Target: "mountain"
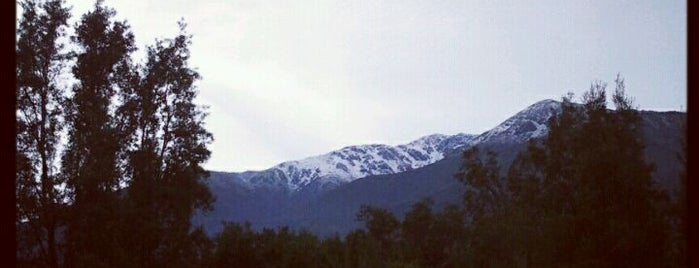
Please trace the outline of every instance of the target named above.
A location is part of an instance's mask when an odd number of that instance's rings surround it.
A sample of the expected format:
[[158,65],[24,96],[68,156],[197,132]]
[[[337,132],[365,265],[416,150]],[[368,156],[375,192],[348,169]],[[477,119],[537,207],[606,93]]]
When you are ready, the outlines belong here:
[[461,133],[451,136],[439,134],[428,135],[404,145],[393,146],[376,144],[368,145],[349,146],[329,153],[300,160],[285,162],[262,171],[230,172],[210,172],[210,178],[206,181],[216,201],[211,212],[195,215],[193,220],[195,224],[203,224],[208,233],[212,234],[220,230],[222,221],[250,222],[256,227],[286,225],[287,218],[294,218],[291,207],[314,201],[318,195],[355,180],[369,176],[399,173],[429,165],[462,148],[468,146],[475,135]]
[[367,176],[398,173],[422,167],[442,159],[447,154],[460,147],[468,145],[474,136],[461,133],[450,136],[439,134],[435,134],[423,137],[404,145],[393,146],[377,144],[350,146],[325,154],[306,158],[301,160],[285,162],[263,171],[250,171],[239,173],[230,173],[229,175],[238,179],[248,188],[272,188],[293,193],[304,191],[309,187],[313,188],[328,189]]
[[[221,221],[249,221],[254,228],[285,226],[308,229],[321,235],[341,234],[361,226],[355,220],[355,214],[362,204],[385,207],[400,217],[414,203],[426,197],[433,199],[437,208],[452,204],[460,204],[465,187],[452,176],[461,168],[461,151],[471,146],[478,146],[495,151],[502,167],[506,168],[530,139],[544,138],[548,131],[545,123],[554,114],[560,112],[560,101],[544,100],[530,106],[506,120],[494,128],[479,135],[460,134],[448,136],[438,134],[426,136],[408,144],[396,146],[378,145],[349,146],[330,153],[297,161],[286,162],[266,170],[237,173],[212,172],[208,184],[217,201],[212,212],[195,216],[194,224],[203,224],[209,235],[221,230]],[[642,111],[642,139],[646,147],[646,158],[656,166],[654,178],[659,186],[673,193],[678,187],[677,173],[681,167],[676,157],[681,148],[682,122],[687,119],[685,113]]]
[[532,138],[537,138],[545,136],[548,132],[547,122],[551,116],[561,111],[561,103],[550,99],[546,99],[531,105],[525,109],[519,112],[494,128],[483,133],[474,138],[472,144],[499,143],[522,143],[527,141]]

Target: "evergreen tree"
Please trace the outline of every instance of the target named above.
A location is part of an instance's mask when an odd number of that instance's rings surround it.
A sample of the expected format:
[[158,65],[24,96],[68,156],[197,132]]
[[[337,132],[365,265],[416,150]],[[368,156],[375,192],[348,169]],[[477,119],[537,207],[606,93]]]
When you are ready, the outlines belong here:
[[43,266],[56,267],[60,264],[58,234],[62,219],[63,195],[60,189],[63,183],[54,165],[57,157],[57,146],[63,124],[62,119],[63,93],[64,89],[57,79],[61,74],[69,57],[61,40],[66,35],[65,30],[70,13],[61,0],[39,1],[26,0],[20,3],[23,10],[17,31],[16,56],[16,74],[17,78],[16,91],[17,100],[16,113],[17,126],[16,133],[16,192],[17,202],[16,226],[18,233],[18,252],[21,259],[40,259]]

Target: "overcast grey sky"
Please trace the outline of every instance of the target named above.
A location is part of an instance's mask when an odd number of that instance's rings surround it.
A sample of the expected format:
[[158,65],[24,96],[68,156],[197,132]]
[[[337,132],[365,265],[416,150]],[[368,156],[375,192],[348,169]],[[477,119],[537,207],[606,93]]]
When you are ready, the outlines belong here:
[[[204,167],[220,171],[238,171],[263,169],[284,161],[320,154],[349,145],[373,143],[402,144],[428,134],[482,133],[530,104],[546,98],[558,99],[569,90],[579,96],[597,78],[612,84],[617,71],[625,77],[628,91],[642,110],[681,110],[686,104],[686,2],[677,0],[637,1],[295,1],[176,0],[134,1],[106,0],[105,4],[117,10],[117,18],[129,20],[141,50],[156,38],[167,38],[176,35],[178,18],[184,17],[193,36],[191,63],[201,74],[199,103],[210,106],[207,127],[215,136],[211,158]],[[74,22],[95,2],[66,0],[74,8]]]

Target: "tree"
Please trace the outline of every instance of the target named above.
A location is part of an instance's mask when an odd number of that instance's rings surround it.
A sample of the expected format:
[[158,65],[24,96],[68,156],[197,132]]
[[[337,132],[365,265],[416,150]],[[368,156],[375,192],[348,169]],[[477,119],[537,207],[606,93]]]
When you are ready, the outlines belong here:
[[503,183],[499,183],[496,164],[483,163],[477,160],[477,148],[464,153],[464,171],[458,175],[470,187],[466,195],[466,208],[471,216],[470,249],[476,265],[535,266],[595,266],[608,267],[631,266],[662,266],[670,262],[667,256],[669,247],[668,219],[662,209],[667,201],[666,196],[654,186],[652,178],[653,167],[645,161],[640,135],[640,117],[626,93],[623,79],[617,75],[616,88],[611,98],[616,110],[607,109],[606,84],[597,81],[583,96],[581,105],[572,103],[572,93],[563,98],[560,113],[550,118],[548,135],[543,140],[530,142],[529,147],[514,160]]
[[262,267],[262,265],[256,257],[256,253],[253,247],[253,243],[255,239],[255,233],[251,230],[249,222],[243,225],[232,223],[224,223],[223,231],[216,236],[216,248],[213,257],[209,266],[218,267],[233,267],[237,266],[246,267]]
[[542,146],[546,159],[536,166],[544,171],[543,196],[548,203],[547,217],[567,228],[558,228],[561,232],[555,237],[562,236],[558,260],[568,264],[584,263],[606,266],[634,266],[645,265],[660,266],[666,261],[664,257],[667,234],[667,226],[659,207],[665,200],[664,194],[653,185],[652,175],[653,167],[645,161],[640,135],[640,118],[625,90],[624,81],[618,75],[612,101],[617,109],[609,110],[606,106],[606,84],[597,82],[584,94],[582,107],[576,109],[566,98],[560,119],[552,119],[550,134]]
[[413,205],[411,210],[407,212],[401,225],[401,237],[404,242],[408,252],[405,254],[414,257],[415,257],[419,263],[426,265],[430,256],[427,252],[429,251],[431,246],[428,242],[434,222],[432,210],[433,201],[430,199],[425,199],[414,204]]
[[399,231],[400,223],[391,212],[385,209],[372,207],[371,206],[363,205],[360,209],[356,216],[356,220],[364,222],[369,236],[373,239],[378,242],[382,255],[386,258],[393,253],[395,243],[396,243],[399,237]]
[[468,186],[464,195],[464,208],[466,213],[468,244],[468,258],[471,262],[471,265],[482,266],[488,263],[494,263],[498,266],[512,266],[512,250],[511,236],[516,232],[508,232],[507,228],[517,226],[512,221],[510,217],[513,210],[511,206],[511,195],[506,186],[505,178],[501,177],[496,155],[493,151],[487,150],[482,156],[479,147],[475,146],[464,151],[462,157],[464,162],[459,172],[455,173],[456,178]]
[[445,266],[450,267],[461,266],[452,256],[462,254],[462,245],[465,239],[466,234],[463,209],[455,205],[449,205],[442,211],[435,214],[429,235],[427,236],[426,245],[423,250],[426,260],[426,266],[430,267]]
[[188,66],[191,35],[186,34],[184,21],[179,21],[180,33],[175,38],[158,41],[155,45],[148,48],[148,58],[140,73],[134,72],[122,81],[123,89],[121,96],[124,105],[119,107],[118,116],[127,128],[126,154],[125,177],[129,180],[127,208],[131,234],[138,233],[147,243],[135,242],[131,248],[135,256],[139,256],[139,265],[150,266],[170,266],[183,263],[180,259],[184,257],[181,253],[194,247],[189,236],[191,231],[190,219],[195,209],[209,209],[213,199],[203,180],[208,174],[200,165],[210,157],[210,152],[206,147],[212,140],[212,136],[202,125],[206,114],[193,101],[197,94],[194,83],[200,78],[199,74]]
[[67,240],[68,248],[66,259],[67,266],[87,266],[98,267],[115,265],[116,260],[124,257],[123,247],[119,246],[115,238],[120,229],[118,225],[119,214],[118,201],[122,194],[123,178],[119,165],[122,156],[125,133],[115,118],[115,106],[113,100],[119,89],[117,83],[124,75],[122,66],[129,64],[131,52],[135,51],[133,35],[125,22],[113,22],[114,10],[104,6],[99,0],[93,10],[82,16],[81,20],[76,27],[76,35],[71,39],[78,46],[77,61],[71,72],[78,83],[73,87],[71,100],[67,104],[68,140],[62,164],[62,168],[67,184],[67,189],[71,194],[71,220],[68,224]]
[[[195,210],[210,208],[213,198],[203,180],[208,174],[200,165],[211,156],[207,147],[213,137],[204,127],[205,111],[193,102],[197,94],[195,82],[201,78],[195,70],[189,67],[189,48],[192,36],[186,33],[184,21],[179,22],[180,32],[175,38],[160,40],[148,49],[148,57],[144,66],[133,63],[131,55],[136,49],[129,25],[124,21],[114,21],[115,12],[98,0],[91,11],[83,15],[70,39],[77,51],[68,53],[63,44],[69,11],[61,0],[27,0],[21,3],[23,11],[17,34],[17,155],[17,205],[18,257],[28,265],[80,267],[147,266],[189,267],[201,264],[210,252],[211,243],[201,229],[191,226],[191,217]],[[73,56],[76,60],[71,73],[76,82],[69,93],[64,92],[65,77],[64,68]],[[57,152],[64,137],[66,142],[62,157]]]
[[481,161],[478,147],[474,146],[463,152],[464,164],[462,168],[455,176],[469,187],[464,195],[464,204],[471,221],[476,223],[482,218],[489,217],[505,204],[507,200],[507,193],[503,183],[503,179],[500,175],[495,152],[490,151],[485,152],[487,157],[485,164]]
[[[70,13],[61,0],[39,1],[26,0],[20,3],[23,11],[17,32],[16,59],[16,68],[17,82],[16,87],[17,105],[16,109],[17,129],[16,158],[17,162],[16,185],[17,208],[16,225],[19,234],[18,249],[22,250],[22,258],[40,259],[43,265],[56,268],[59,264],[59,243],[57,237],[62,218],[63,195],[60,189],[64,181],[57,173],[54,165],[57,157],[57,148],[60,132],[63,126],[62,119],[63,94],[64,87],[56,80],[61,75],[69,56],[61,40],[66,34],[65,30]],[[37,252],[40,256],[32,256]]]
[[358,229],[350,232],[345,236],[347,256],[347,266],[352,267],[376,267],[385,266],[386,258],[381,255],[385,255],[377,240],[373,238],[362,229]]

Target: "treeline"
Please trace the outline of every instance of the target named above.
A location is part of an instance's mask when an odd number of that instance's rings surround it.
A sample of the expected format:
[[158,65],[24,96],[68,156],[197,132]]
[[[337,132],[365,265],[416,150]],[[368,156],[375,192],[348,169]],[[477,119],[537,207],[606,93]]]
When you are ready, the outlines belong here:
[[284,227],[276,230],[264,229],[259,232],[252,231],[249,224],[226,223],[222,232],[217,235],[212,246],[212,254],[205,266],[212,267],[437,267],[441,266],[462,267],[467,263],[464,258],[466,231],[463,219],[463,211],[453,205],[440,212],[433,212],[431,200],[427,199],[415,204],[401,221],[385,209],[363,206],[357,214],[357,220],[365,222],[365,228],[350,232],[344,237],[334,236],[322,239],[306,231],[294,231]]
[[[67,22],[71,14],[62,0],[24,0],[16,38],[17,68],[16,222],[18,266],[27,267],[680,267],[686,265],[686,210],[683,187],[678,198],[672,198],[655,186],[651,177],[654,167],[645,160],[640,139],[640,116],[626,94],[624,82],[619,76],[611,99],[615,109],[608,109],[606,84],[597,81],[582,97],[581,104],[572,103],[572,94],[564,97],[561,109],[550,119],[548,136],[531,142],[508,167],[500,167],[495,153],[474,146],[463,153],[463,166],[454,176],[467,186],[462,204],[436,211],[428,198],[416,204],[400,219],[383,208],[363,206],[355,216],[366,226],[341,237],[320,238],[308,232],[285,229],[254,231],[249,224],[226,223],[222,232],[209,239],[200,228],[191,224],[191,215],[198,209],[210,209],[213,198],[202,180],[208,175],[200,165],[209,158],[212,136],[204,127],[205,112],[195,104],[199,74],[188,65],[191,39],[182,21],[176,37],[159,40],[149,46],[143,63],[133,61],[134,35],[125,21],[114,21],[115,11],[98,2],[71,28]],[[684,152],[677,152],[686,168],[686,142]],[[683,170],[680,181],[687,179]]]

